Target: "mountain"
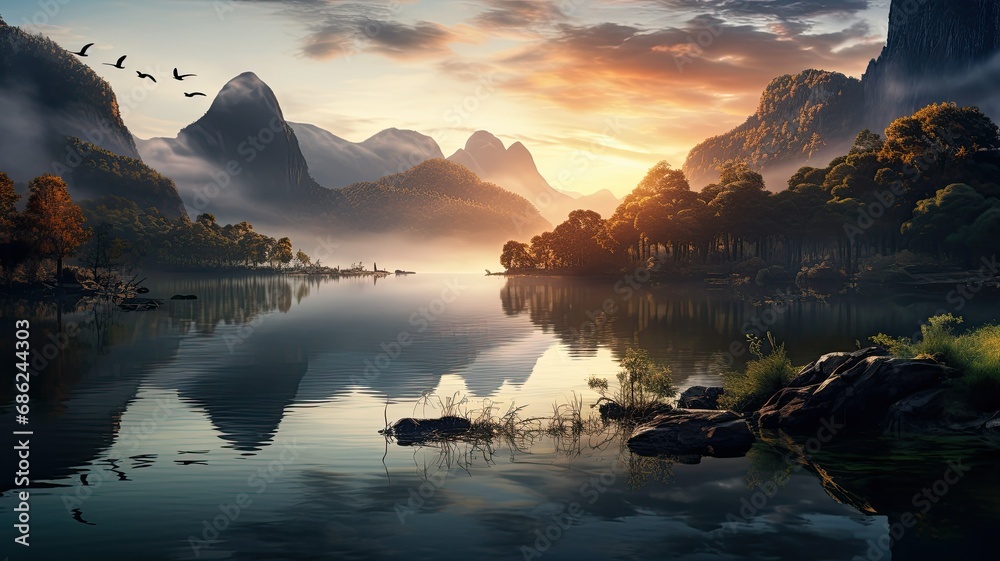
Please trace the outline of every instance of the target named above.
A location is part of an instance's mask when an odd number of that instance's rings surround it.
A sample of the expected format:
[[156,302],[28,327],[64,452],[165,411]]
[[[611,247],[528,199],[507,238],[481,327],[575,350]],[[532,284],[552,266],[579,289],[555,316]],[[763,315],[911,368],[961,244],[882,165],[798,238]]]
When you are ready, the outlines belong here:
[[571,211],[582,208],[595,211],[606,217],[613,213],[619,201],[608,190],[594,196],[577,199],[555,189],[541,176],[529,151],[520,141],[506,148],[502,141],[488,131],[477,131],[468,140],[464,148],[457,151],[447,159],[471,170],[481,179],[498,185],[531,201],[546,219],[556,224],[563,222]]
[[340,188],[357,182],[372,181],[385,176],[404,171],[426,160],[444,157],[438,145],[432,138],[414,131],[391,128],[380,132],[361,143],[350,142],[314,125],[297,123],[289,123],[299,140],[300,147],[309,167],[311,174],[320,185],[331,188]]
[[[375,182],[357,183],[341,190],[358,216],[364,216],[367,229],[378,232],[407,232],[424,236],[465,235],[498,241],[505,241],[510,238],[538,233],[551,226],[528,200],[491,183],[484,182],[466,167],[444,159],[434,159],[419,164],[409,170],[382,178]],[[449,224],[448,230],[442,230],[441,224]]]
[[878,58],[871,61],[863,78],[868,120],[873,130],[881,130],[895,117],[906,115],[934,102],[952,101],[962,105],[978,105],[992,117],[1000,116],[995,90],[1000,76],[997,56],[1000,51],[1000,4],[995,0],[933,0],[921,2],[893,0],[890,7],[888,36],[886,45]]
[[115,195],[129,198],[146,208],[153,205],[166,217],[177,217],[185,212],[173,182],[147,166],[140,158],[130,132],[122,121],[116,97],[109,85],[73,55],[49,39],[31,35],[15,27],[9,26],[0,19],[0,138],[4,139],[0,157],[0,168],[20,183],[47,172],[62,176],[67,182],[71,195],[77,199]]
[[331,218],[339,224],[353,225],[354,221],[341,195],[320,186],[312,178],[294,132],[284,118],[274,92],[254,73],[246,71],[225,84],[202,117],[180,131],[174,139],[158,138],[136,141],[142,157],[175,181],[186,204],[197,213],[208,212],[215,214],[220,222],[248,220],[278,225],[293,217],[309,215],[316,220]]
[[[459,236],[471,241],[495,241],[538,232],[549,225],[527,201],[494,185],[483,182],[468,170],[439,158],[422,162],[407,171],[337,189],[324,188],[314,180],[293,126],[285,120],[274,91],[251,71],[231,79],[220,91],[203,117],[181,130],[175,139],[158,138],[137,142],[141,155],[175,180],[185,201],[196,213],[211,212],[219,222],[251,221],[258,229],[285,232],[290,228],[319,235],[332,233],[345,234],[404,232],[429,237]],[[379,156],[381,162],[391,166],[386,145],[401,146],[400,139],[417,139],[424,147],[431,146],[413,132],[388,130],[358,145],[345,145],[345,155],[360,149]],[[310,138],[321,137],[333,151],[336,137],[307,125],[300,127]]]
[[684,167],[692,184],[699,186],[717,180],[718,174],[712,163],[731,159],[744,159],[761,170],[770,185],[781,185],[801,165],[818,162],[822,168],[830,158],[843,152],[863,128],[881,132],[893,120],[936,102],[955,102],[961,105],[976,105],[994,119],[1000,117],[1000,98],[996,94],[1000,76],[1000,3],[995,0],[892,0],[890,7],[890,27],[886,45],[877,59],[872,60],[860,81],[836,73],[810,70],[795,76],[783,76],[772,82],[764,92],[757,112],[742,125],[732,131],[705,141],[690,152]]
[[770,185],[774,183],[772,171],[786,179],[795,169],[785,170],[790,166],[796,169],[809,161],[827,162],[835,154],[842,153],[845,143],[849,145],[862,123],[862,115],[857,111],[864,101],[864,92],[860,81],[839,73],[816,70],[808,70],[795,76],[787,75],[774,79],[763,92],[756,112],[744,123],[732,131],[706,140],[691,150],[683,168],[693,186],[698,188],[718,180],[715,163],[733,159],[743,159],[762,172]]

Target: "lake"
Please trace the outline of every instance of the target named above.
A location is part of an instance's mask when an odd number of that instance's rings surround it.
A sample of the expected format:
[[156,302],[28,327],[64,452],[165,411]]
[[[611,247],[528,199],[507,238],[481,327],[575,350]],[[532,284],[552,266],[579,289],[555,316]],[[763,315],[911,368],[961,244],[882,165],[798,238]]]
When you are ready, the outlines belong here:
[[[553,406],[581,398],[587,415],[598,397],[585,383],[592,373],[613,379],[625,349],[637,345],[671,368],[677,387],[721,384],[720,370],[746,363],[745,331],[772,332],[801,366],[830,351],[851,350],[878,332],[910,336],[929,315],[950,310],[973,326],[1000,320],[1000,301],[983,293],[959,311],[943,295],[913,294],[874,299],[835,297],[812,301],[787,301],[777,292],[761,302],[697,285],[651,286],[630,280],[422,275],[345,279],[293,276],[161,275],[146,283],[153,298],[195,293],[197,301],[167,301],[158,311],[141,312],[5,302],[3,309],[3,349],[13,348],[15,318],[31,320],[32,363],[30,548],[15,545],[14,510],[20,502],[7,475],[2,478],[3,551],[11,560],[348,559],[719,559],[826,560],[969,558],[989,546],[1000,500],[996,449],[982,442],[906,442],[886,438],[863,447],[809,449],[809,465],[786,460],[784,452],[803,443],[758,443],[745,459],[704,458],[698,463],[632,456],[613,432],[568,436],[543,435],[515,443],[413,447],[388,442],[376,432],[398,417],[439,415],[439,401],[464,399],[464,409],[524,407],[523,416],[551,416]],[[16,431],[12,388],[0,391],[0,423]]]

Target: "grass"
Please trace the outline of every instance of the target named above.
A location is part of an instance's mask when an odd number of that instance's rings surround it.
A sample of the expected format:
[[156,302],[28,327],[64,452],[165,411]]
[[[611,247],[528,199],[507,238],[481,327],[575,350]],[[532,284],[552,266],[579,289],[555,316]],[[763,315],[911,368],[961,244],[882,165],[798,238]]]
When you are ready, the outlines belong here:
[[677,393],[672,381],[672,373],[668,367],[658,365],[645,350],[629,347],[620,361],[621,368],[617,376],[618,385],[612,388],[608,379],[591,376],[588,380],[588,386],[602,396],[598,403],[607,401],[619,408],[624,419],[640,419],[654,412],[662,410],[667,406],[665,400],[675,397]]
[[744,372],[731,371],[724,374],[724,393],[720,400],[720,406],[740,413],[757,410],[765,404],[769,398],[785,387],[798,372],[788,357],[784,344],[778,345],[769,332],[766,337],[772,351],[765,355],[763,349],[763,340],[752,335],[747,336],[751,354],[757,358],[748,362]]
[[921,340],[915,341],[905,338],[894,338],[882,333],[871,338],[872,342],[883,347],[893,355],[900,358],[930,358],[947,365],[960,373],[958,387],[972,405],[984,410],[1000,410],[1000,326],[989,325],[963,333],[956,333],[956,327],[963,323],[963,318],[945,314],[930,318],[921,328]]

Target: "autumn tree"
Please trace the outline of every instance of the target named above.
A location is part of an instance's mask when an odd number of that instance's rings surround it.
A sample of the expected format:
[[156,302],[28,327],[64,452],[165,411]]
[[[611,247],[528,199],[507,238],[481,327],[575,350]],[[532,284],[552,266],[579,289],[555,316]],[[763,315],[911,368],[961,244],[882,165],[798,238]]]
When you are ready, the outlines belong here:
[[510,240],[503,247],[500,261],[502,266],[508,270],[528,269],[535,267],[535,262],[533,258],[528,244]]
[[16,204],[20,199],[20,195],[16,193],[13,182],[6,173],[0,172],[0,241],[5,241],[10,238],[13,234],[18,214],[16,208]]
[[66,184],[60,177],[49,174],[45,174],[34,179],[29,184],[29,194],[23,219],[27,236],[34,249],[42,256],[55,258],[57,267],[57,283],[61,284],[63,259],[74,254],[77,248],[88,240],[90,233],[84,226],[84,218],[82,210],[70,197]]
[[977,107],[959,107],[953,103],[941,103],[928,106],[907,117],[896,119],[886,130],[886,138],[880,153],[881,159],[889,161],[898,160],[922,170],[935,166],[944,166],[967,159],[980,150],[995,150],[1000,148],[1000,133],[997,126]]
[[28,257],[29,249],[23,240],[18,236],[17,227],[19,220],[19,214],[16,209],[16,205],[21,197],[15,191],[13,181],[4,173],[0,172],[0,268],[7,283],[10,284],[15,268]]

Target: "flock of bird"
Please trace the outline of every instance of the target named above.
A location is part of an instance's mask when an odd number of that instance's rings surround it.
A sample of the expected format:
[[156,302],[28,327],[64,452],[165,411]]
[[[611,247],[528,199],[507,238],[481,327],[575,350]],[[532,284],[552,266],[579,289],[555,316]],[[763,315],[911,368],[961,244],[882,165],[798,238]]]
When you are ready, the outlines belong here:
[[[123,55],[114,63],[102,63],[106,65],[119,69],[125,69],[124,62],[128,55]],[[178,69],[174,67],[173,74],[174,80],[182,81],[187,78],[196,76],[196,74],[180,74]],[[95,44],[90,42],[79,51],[70,53],[82,57],[88,57],[87,50]],[[156,78],[150,74],[144,73],[140,71],[135,71],[139,79],[148,79],[155,83],[157,82]],[[199,92],[193,92],[189,93],[185,92],[184,95],[189,98],[200,96],[206,96],[206,94]]]

